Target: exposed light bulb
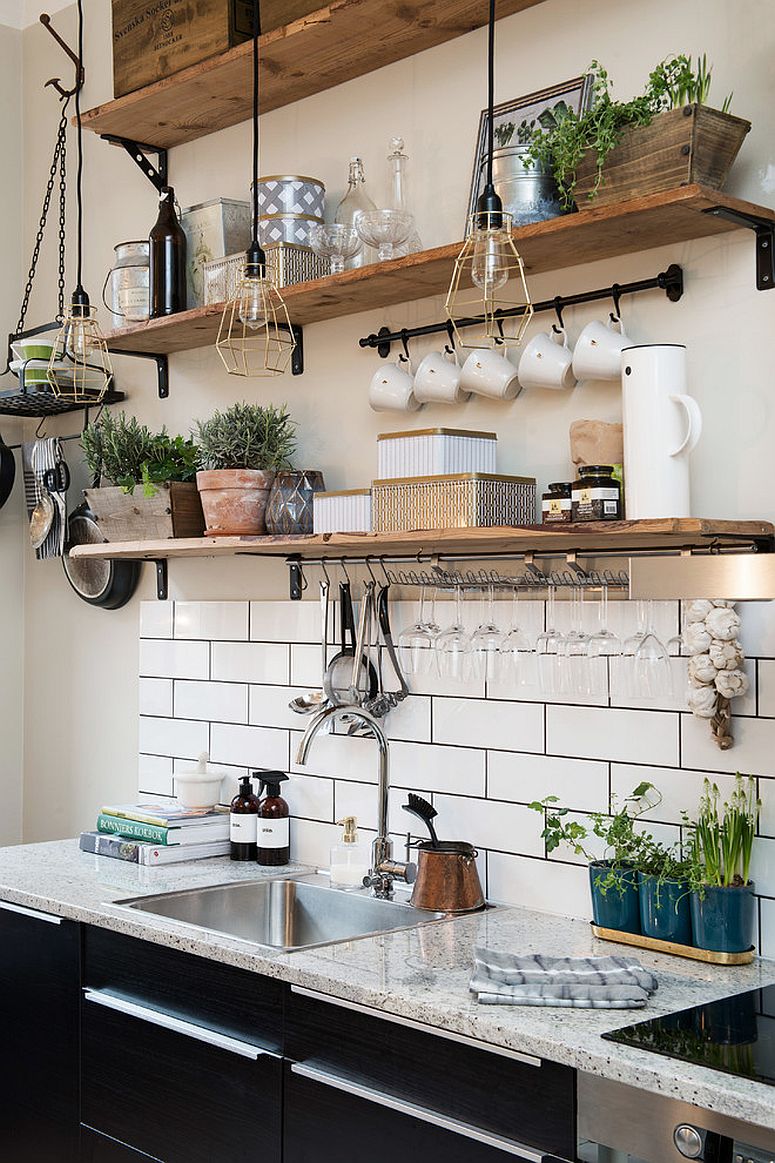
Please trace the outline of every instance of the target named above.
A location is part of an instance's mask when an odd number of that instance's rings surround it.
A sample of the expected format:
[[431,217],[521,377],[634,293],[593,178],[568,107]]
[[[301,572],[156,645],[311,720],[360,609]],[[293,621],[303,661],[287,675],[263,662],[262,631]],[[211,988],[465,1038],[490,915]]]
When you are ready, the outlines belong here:
[[239,321],[252,331],[256,331],[268,324],[264,306],[264,297],[259,279],[246,279],[242,289],[238,314]]
[[476,233],[471,269],[471,277],[474,284],[483,290],[485,298],[490,298],[509,281],[509,261],[503,245],[503,236],[501,230],[493,231],[488,230]]

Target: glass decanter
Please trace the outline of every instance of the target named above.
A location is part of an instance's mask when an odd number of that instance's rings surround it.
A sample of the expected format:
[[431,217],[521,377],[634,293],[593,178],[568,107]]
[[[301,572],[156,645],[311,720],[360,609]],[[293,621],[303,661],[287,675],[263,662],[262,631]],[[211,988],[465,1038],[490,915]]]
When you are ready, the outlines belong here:
[[[400,137],[393,137],[390,142],[390,152],[387,158],[389,170],[389,188],[391,192],[390,207],[405,213],[411,213],[408,201],[408,167],[409,157],[404,151],[404,140]],[[423,249],[422,242],[414,224],[411,233],[405,242],[395,247],[394,252],[396,257],[418,252]]]

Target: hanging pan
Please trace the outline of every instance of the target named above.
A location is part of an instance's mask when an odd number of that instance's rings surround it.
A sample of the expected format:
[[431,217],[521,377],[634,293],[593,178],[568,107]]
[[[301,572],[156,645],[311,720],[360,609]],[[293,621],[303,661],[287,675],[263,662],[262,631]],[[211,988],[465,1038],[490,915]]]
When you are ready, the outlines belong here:
[[140,562],[91,558],[85,559],[74,559],[69,556],[69,550],[76,545],[104,544],[105,539],[88,504],[84,502],[72,512],[69,518],[66,551],[62,559],[64,571],[69,583],[77,595],[88,604],[110,610],[118,609],[127,603],[137,588],[140,574]]
[[13,452],[4,442],[0,434],[0,509],[4,506],[10,495],[15,481],[16,469],[15,457]]

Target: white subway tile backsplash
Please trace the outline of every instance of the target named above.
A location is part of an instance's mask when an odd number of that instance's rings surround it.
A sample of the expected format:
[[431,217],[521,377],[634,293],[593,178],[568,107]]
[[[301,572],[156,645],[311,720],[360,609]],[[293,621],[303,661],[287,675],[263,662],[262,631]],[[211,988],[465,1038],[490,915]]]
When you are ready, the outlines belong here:
[[140,678],[138,689],[138,706],[140,715],[167,716],[173,716],[173,684],[172,679]]
[[153,600],[140,602],[140,638],[173,638],[173,602]]
[[306,864],[325,869],[329,867],[331,847],[336,843],[341,835],[341,829],[332,824],[303,819],[292,819],[290,827],[292,861]]
[[210,643],[206,642],[170,641],[154,639],[145,639],[140,642],[140,676],[176,678],[205,679],[209,678]]
[[255,769],[268,769],[287,770],[288,760],[288,731],[249,726],[213,723],[211,728],[210,755],[211,760],[215,765],[223,763]]
[[287,801],[293,816],[329,822],[334,822],[334,784],[332,780],[308,775],[293,775],[282,787],[282,795]]
[[760,778],[758,782],[759,794],[762,805],[759,829],[762,834],[771,837],[775,837],[775,778]]
[[755,884],[757,893],[766,896],[775,897],[775,839],[759,836],[754,844],[750,875]]
[[611,659],[610,670],[610,702],[612,706],[626,708],[642,708],[656,710],[678,711],[687,710],[686,694],[687,690],[687,669],[688,659],[684,657],[674,657],[669,660],[670,678],[660,693],[655,697],[647,697],[642,694],[632,694],[634,661],[630,655]]
[[[321,614],[319,601],[254,601],[250,603],[250,637],[251,641],[287,643],[321,643]],[[329,638],[331,633],[335,603],[329,602]]]
[[758,670],[758,715],[765,717],[775,718],[775,661],[769,660],[759,660],[757,664]]
[[736,608],[741,617],[740,640],[747,657],[775,659],[775,602],[769,601],[740,603]]
[[164,756],[140,754],[138,765],[138,791],[142,794],[150,794],[173,795],[173,790],[172,778],[173,762],[171,758]]
[[735,744],[727,751],[720,750],[712,738],[708,723],[691,715],[681,715],[682,737],[682,761],[685,767],[711,771],[734,773],[740,771],[746,774],[775,776],[775,731],[770,720],[732,716],[731,731]]
[[650,764],[677,766],[679,758],[678,741],[678,714],[663,712],[566,706],[547,706],[547,753],[567,756],[625,761],[635,756]]
[[197,722],[181,719],[157,718],[143,715],[140,720],[140,751],[151,754],[189,759],[198,759],[199,755],[209,750],[210,725],[205,722]]
[[[322,670],[321,645],[290,644],[290,682],[295,686],[307,689],[319,689],[322,685]],[[333,655],[329,652],[329,659]]]
[[401,742],[391,744],[392,782],[403,787],[414,788],[424,793],[430,791],[444,791],[462,795],[483,796],[485,788],[485,752],[469,748],[441,746]]
[[415,695],[407,698],[385,717],[383,723],[389,739],[425,742],[431,741],[431,698]]
[[289,683],[289,647],[283,644],[242,643],[234,642],[212,642],[212,678],[216,680],[259,684],[266,683],[283,685]]
[[488,851],[487,866],[488,897],[491,901],[519,905],[544,911],[555,915],[587,918],[591,913],[588,873],[586,868]]
[[377,775],[378,751],[374,740],[367,737],[351,737],[341,734],[319,732],[310,749],[306,764],[300,766],[296,761],[296,752],[303,733],[291,731],[291,771],[366,782],[376,781]]
[[542,856],[544,851],[540,834],[542,825],[539,814],[522,805],[491,800],[484,800],[463,796],[454,796],[439,794],[434,797],[434,806],[439,814],[435,822],[440,838],[465,840],[478,847],[531,856]]
[[775,959],[775,899],[762,899],[760,902],[761,920],[760,954],[766,958]]
[[189,639],[213,641],[220,640],[248,641],[248,603],[233,601],[211,601],[201,602],[177,601],[175,605],[174,620],[174,638],[179,639]]
[[[357,817],[359,827],[367,829],[377,829],[377,783],[365,783],[338,779],[332,782],[334,790],[334,818],[336,822],[349,814]],[[391,789],[391,799],[396,790]]]
[[608,786],[609,772],[607,762],[501,752],[488,752],[488,796],[498,800],[507,800],[519,803],[529,803],[553,795],[558,797],[562,805],[578,810],[605,811],[608,806]]
[[534,704],[488,700],[440,698],[433,701],[433,742],[506,750],[518,750],[528,752],[544,752],[544,728],[542,707]]
[[211,722],[248,723],[248,687],[244,684],[221,682],[201,682],[176,680],[174,694],[175,716],[191,719],[203,719]]
[[254,725],[280,727],[291,730],[304,728],[309,720],[305,716],[292,710],[289,704],[295,697],[308,695],[310,688],[302,687],[264,685],[250,685],[249,692],[249,722]]
[[[611,764],[611,788],[618,804],[623,803],[637,785],[644,781],[651,782],[662,795],[662,802],[655,808],[643,813],[643,820],[657,820],[677,824],[681,824],[681,811],[686,811],[691,817],[695,816],[707,772],[684,769],[671,769],[624,764]],[[733,777],[720,776],[714,773],[710,775],[712,781],[717,783],[723,797],[729,796],[734,787]]]

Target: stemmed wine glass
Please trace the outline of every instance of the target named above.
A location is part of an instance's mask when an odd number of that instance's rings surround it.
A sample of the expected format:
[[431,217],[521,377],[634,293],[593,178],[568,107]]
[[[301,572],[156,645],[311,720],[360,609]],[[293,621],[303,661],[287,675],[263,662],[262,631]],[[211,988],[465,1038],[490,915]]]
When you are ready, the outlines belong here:
[[559,652],[561,669],[560,674],[560,685],[562,692],[571,695],[587,695],[591,693],[590,671],[588,653],[589,636],[583,629],[583,588],[579,585],[573,585],[571,595],[570,629],[563,637]]
[[512,623],[509,632],[500,640],[499,651],[504,679],[516,678],[517,683],[522,686],[531,685],[535,680],[535,657],[532,646],[525,631],[520,627],[519,610],[519,583],[514,585],[512,604]]
[[455,611],[453,623],[438,633],[435,640],[435,651],[440,676],[458,681],[464,681],[469,677],[471,660],[471,637],[465,629],[462,620],[461,586],[455,588]]
[[400,633],[398,640],[398,651],[404,673],[411,675],[424,675],[430,671],[434,658],[433,650],[440,628],[435,622],[435,601],[432,600],[431,617],[426,617],[426,595],[427,587],[422,586],[417,622]]
[[672,692],[672,674],[668,649],[656,634],[654,627],[654,603],[649,600],[646,605],[645,620],[645,632],[635,650],[633,661],[632,688],[634,696],[655,699]]
[[471,636],[471,643],[470,647],[475,677],[482,680],[494,677],[494,663],[498,659],[501,645],[504,637],[502,630],[498,627],[494,620],[494,602],[495,586],[491,583],[488,587],[488,600],[485,618],[477,627]]
[[608,629],[608,585],[603,583],[599,607],[599,630],[589,638],[587,650],[589,661],[590,683],[590,693],[608,696],[609,690],[608,659],[622,654],[622,643],[619,637]]
[[556,587],[552,583],[548,587],[546,614],[546,629],[537,636],[535,648],[537,657],[539,685],[542,692],[547,695],[557,694],[559,687],[559,671],[558,662],[563,636],[556,628]]

